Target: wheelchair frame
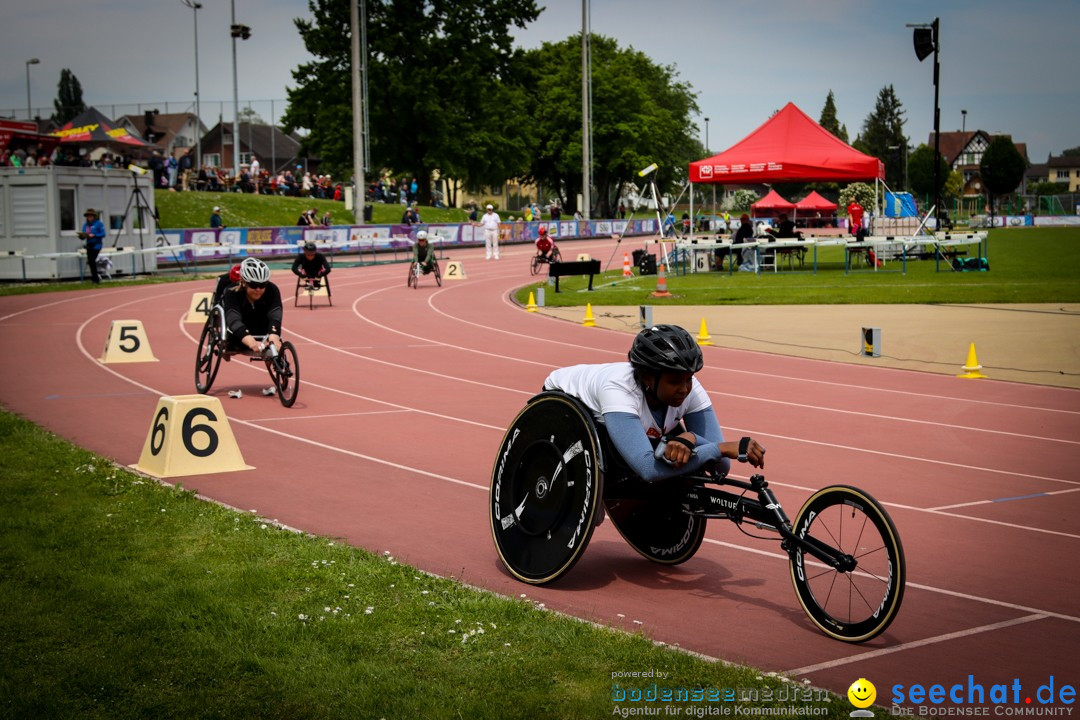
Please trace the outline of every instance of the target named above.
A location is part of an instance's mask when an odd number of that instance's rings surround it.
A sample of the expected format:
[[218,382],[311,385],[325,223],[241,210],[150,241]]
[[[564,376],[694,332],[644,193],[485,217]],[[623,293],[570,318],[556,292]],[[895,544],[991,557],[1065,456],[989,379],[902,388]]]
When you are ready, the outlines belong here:
[[[418,288],[420,278],[424,276],[419,262],[412,260],[409,265],[407,280],[407,287]],[[441,269],[437,259],[435,259],[433,268],[431,274],[433,275],[438,286],[441,287],[442,283]]]
[[557,244],[552,241],[552,247],[547,256],[543,256],[538,251],[533,257],[530,264],[531,275],[535,275],[539,273],[541,266],[548,265],[552,262],[561,262],[561,253],[558,248]]
[[[227,344],[228,331],[226,326],[224,309],[221,304],[215,304],[202,329],[197,345],[195,376],[196,391],[203,394],[209,393],[218,372],[222,359],[238,356],[247,357],[250,362],[263,362],[277,391],[277,395],[282,405],[287,408],[294,404],[298,393],[300,381],[300,368],[297,354],[291,342],[283,340],[280,351],[275,354],[265,352],[257,354],[251,351],[229,350]],[[262,343],[267,336],[255,336]]]
[[326,294],[330,306],[332,306],[332,293],[328,274],[315,278],[310,278],[301,276],[297,276],[297,283],[294,298],[294,307],[298,306],[300,296],[302,291],[308,295],[309,303],[309,309],[313,309],[315,296],[318,291],[311,285],[315,281],[321,282],[322,287],[326,289]]
[[741,529],[749,522],[757,529],[774,533],[788,556],[793,587],[806,615],[823,633],[846,642],[864,642],[883,632],[897,615],[907,581],[904,554],[897,531],[884,508],[867,493],[846,485],[829,486],[811,495],[792,522],[761,474],[744,481],[702,472],[651,483],[642,481],[623,464],[602,427],[580,401],[564,393],[547,391],[532,398],[507,429],[493,468],[489,506],[492,535],[500,558],[515,578],[534,585],[555,581],[571,569],[589,544],[602,501],[616,529],[638,553],[655,562],[672,566],[689,560],[702,545],[707,519],[727,519]]

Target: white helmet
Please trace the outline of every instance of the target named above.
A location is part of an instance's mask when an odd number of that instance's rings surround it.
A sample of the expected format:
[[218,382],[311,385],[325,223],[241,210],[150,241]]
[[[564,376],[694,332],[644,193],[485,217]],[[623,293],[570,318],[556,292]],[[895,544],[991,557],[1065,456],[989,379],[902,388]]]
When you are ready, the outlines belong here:
[[426,240],[428,236],[427,232],[423,230],[420,231],[416,233],[416,240],[418,241],[422,240]]
[[270,277],[270,271],[268,267],[262,260],[252,257],[248,257],[243,260],[240,267],[240,273],[243,280],[249,283],[264,283],[268,281]]

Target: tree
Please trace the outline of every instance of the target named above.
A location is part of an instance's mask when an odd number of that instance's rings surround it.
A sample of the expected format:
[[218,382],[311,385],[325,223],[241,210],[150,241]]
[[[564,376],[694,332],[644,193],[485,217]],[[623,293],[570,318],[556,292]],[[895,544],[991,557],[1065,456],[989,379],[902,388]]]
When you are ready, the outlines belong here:
[[1062,156],[1075,157],[1080,155],[1080,146],[1067,149],[1062,152]]
[[889,148],[895,147],[906,148],[908,141],[903,129],[905,112],[896,96],[892,85],[887,85],[879,93],[875,108],[865,120],[856,147],[862,151],[878,158],[884,162],[886,170],[886,179],[890,184],[899,187],[903,176],[904,165],[902,156]]
[[950,167],[943,157],[939,157],[938,189],[934,187],[934,149],[926,144],[922,144],[910,154],[908,161],[908,180],[909,186],[914,194],[921,197],[927,197],[933,200],[938,194],[937,190],[944,190],[950,175]]
[[1019,185],[1027,168],[1027,164],[1010,137],[1005,135],[998,135],[992,139],[982,157],[980,164],[980,175],[990,200],[990,214],[994,214],[994,196],[1010,193]]
[[[540,14],[534,0],[432,0],[423,4],[408,0],[374,0],[368,4],[368,48],[370,165],[417,178],[421,202],[429,203],[431,173],[437,169],[443,177],[461,179],[473,184],[498,184],[527,170],[529,157],[523,133],[527,104],[519,52],[512,48],[511,26],[522,28]],[[345,177],[352,173],[352,126],[349,0],[308,0],[314,19],[294,21],[314,61],[300,66],[292,73],[298,87],[288,89],[289,106],[282,119],[287,130],[309,129],[303,150],[321,157],[325,168]]]
[[237,116],[239,123],[247,123],[253,125],[267,125],[268,123],[253,109],[249,106],[241,109]]
[[856,182],[848,185],[840,191],[838,201],[839,209],[846,213],[846,207],[854,200],[858,202],[863,208],[868,210],[874,208],[875,198],[875,191],[872,186],[862,182]]
[[[591,126],[593,183],[596,189],[596,211],[612,218],[622,188],[639,180],[638,171],[655,162],[661,168],[647,180],[655,181],[661,195],[686,182],[689,162],[701,156],[703,149],[690,118],[698,113],[696,98],[689,85],[678,81],[675,68],[658,65],[640,51],[620,48],[614,39],[591,34],[592,95]],[[581,185],[582,158],[581,131],[581,34],[556,43],[546,43],[523,58],[531,70],[528,86],[543,103],[528,121],[531,155],[529,178],[558,193],[567,209],[573,211]]]
[[837,118],[834,94],[832,90],[830,89],[819,120],[819,124],[843,142],[848,143],[848,134],[845,126],[840,124]]
[[64,68],[61,72],[58,88],[58,94],[54,102],[55,111],[51,119],[59,125],[63,125],[83,112],[87,109],[83,99],[81,84],[71,70]]

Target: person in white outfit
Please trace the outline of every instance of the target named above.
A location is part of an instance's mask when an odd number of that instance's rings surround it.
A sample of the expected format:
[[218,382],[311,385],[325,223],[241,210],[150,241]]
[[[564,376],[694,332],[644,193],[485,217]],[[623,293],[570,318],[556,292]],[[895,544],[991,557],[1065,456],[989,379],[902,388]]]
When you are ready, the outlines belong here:
[[485,259],[490,260],[493,256],[496,261],[499,259],[499,243],[498,245],[500,219],[499,214],[495,213],[492,204],[487,204],[485,213],[481,218],[480,223],[484,231],[485,245],[486,255]]

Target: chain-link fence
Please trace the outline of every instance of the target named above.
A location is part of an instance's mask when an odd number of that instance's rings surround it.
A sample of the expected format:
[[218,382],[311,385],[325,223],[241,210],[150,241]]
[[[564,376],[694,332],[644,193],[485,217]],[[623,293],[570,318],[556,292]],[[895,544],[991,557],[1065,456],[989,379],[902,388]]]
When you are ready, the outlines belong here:
[[[195,100],[166,100],[135,103],[85,103],[89,107],[95,107],[113,121],[124,115],[142,116],[147,111],[157,111],[162,114],[196,113]],[[268,100],[239,100],[239,121],[244,122],[250,121],[258,124],[280,124],[281,118],[287,107],[287,99],[272,99]],[[220,122],[232,123],[234,115],[233,100],[202,100],[199,106],[199,116],[207,130]],[[0,108],[0,117],[22,120],[27,119],[26,107],[16,108]],[[31,120],[37,118],[50,119],[56,112],[56,108],[51,105],[31,108]]]

